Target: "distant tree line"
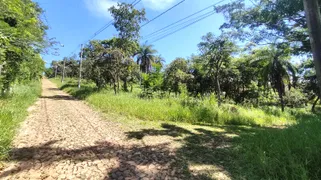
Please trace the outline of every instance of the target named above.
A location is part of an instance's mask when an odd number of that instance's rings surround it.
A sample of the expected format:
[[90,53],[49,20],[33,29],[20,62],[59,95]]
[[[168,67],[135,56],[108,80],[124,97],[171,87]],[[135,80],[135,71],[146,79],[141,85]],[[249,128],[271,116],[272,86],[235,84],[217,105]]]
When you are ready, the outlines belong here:
[[[132,5],[124,3],[118,4],[118,8],[112,7],[110,11],[114,18],[114,25],[119,33],[117,37],[111,39],[90,41],[84,48],[83,74],[85,79],[92,80],[99,89],[111,86],[116,95],[121,91],[132,91],[133,87],[139,85],[142,90],[140,97],[145,98],[164,98],[172,95],[177,97],[183,94],[191,98],[201,98],[215,94],[217,98],[218,106],[225,102],[243,104],[254,106],[279,105],[283,112],[286,107],[302,107],[312,102],[312,111],[320,98],[318,91],[317,80],[314,65],[311,59],[311,48],[307,31],[303,5],[300,1],[289,1],[285,0],[273,1],[262,0],[255,6],[249,6],[242,0],[238,0],[215,8],[216,12],[225,14],[228,21],[221,26],[222,32],[219,36],[212,33],[205,34],[198,45],[199,54],[194,54],[187,58],[178,58],[170,60],[170,64],[164,65],[165,61],[152,46],[147,44],[139,45],[139,39],[140,23],[146,20],[144,10],[136,10]],[[70,77],[77,77],[78,71],[76,58],[67,58],[66,75]],[[54,61],[48,72],[51,77],[57,72],[61,74],[61,61]],[[293,57],[297,55],[304,55],[305,60],[301,62],[294,62]],[[238,42],[242,42],[243,46],[237,46]]]

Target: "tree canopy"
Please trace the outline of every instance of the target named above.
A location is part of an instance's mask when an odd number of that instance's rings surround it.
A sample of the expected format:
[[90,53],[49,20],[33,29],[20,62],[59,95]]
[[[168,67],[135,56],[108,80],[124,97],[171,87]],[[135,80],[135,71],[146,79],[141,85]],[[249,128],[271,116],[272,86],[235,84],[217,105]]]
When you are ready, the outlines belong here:
[[39,55],[47,45],[46,36],[46,31],[48,28],[42,20],[40,15],[44,12],[37,4],[30,0],[12,0],[8,1],[0,0],[0,7],[0,64],[1,68],[0,81],[0,86],[2,90],[2,93],[8,92],[11,85],[18,80],[20,81],[28,81],[40,78],[44,69],[44,62]]

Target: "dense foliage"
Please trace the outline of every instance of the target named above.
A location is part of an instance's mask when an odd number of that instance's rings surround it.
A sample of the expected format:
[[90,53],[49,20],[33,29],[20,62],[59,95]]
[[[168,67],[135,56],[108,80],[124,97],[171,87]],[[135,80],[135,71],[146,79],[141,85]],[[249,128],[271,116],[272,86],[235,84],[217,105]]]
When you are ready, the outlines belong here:
[[[313,111],[317,110],[316,106],[319,99],[315,65],[310,59],[311,50],[302,0],[253,0],[251,5],[244,0],[236,0],[216,8],[217,12],[225,13],[227,21],[221,26],[222,34],[207,33],[198,43],[199,53],[186,58],[169,59],[170,63],[164,66],[162,59],[152,45],[144,44],[139,47],[138,43],[139,31],[138,22],[144,19],[144,11],[134,11],[132,6],[123,4],[117,8],[110,8],[115,20],[114,24],[119,33],[119,37],[102,41],[90,41],[84,49],[84,63],[85,85],[78,90],[75,85],[76,81],[72,79],[60,87],[78,98],[84,99],[103,112],[117,112],[127,116],[147,120],[175,121],[211,125],[223,124],[248,125],[253,126],[218,126],[225,128],[219,132],[212,132],[193,127],[193,132],[198,132],[180,136],[190,141],[182,146],[181,152],[190,164],[206,165],[206,170],[211,165],[215,165],[216,173],[218,163],[235,179],[318,179],[320,175],[320,116],[308,113],[304,107],[311,105]],[[171,135],[171,131],[165,129],[160,135]],[[304,57],[302,62],[296,61],[298,53]],[[256,126],[276,126],[276,128],[257,128]],[[130,92],[119,92],[128,90],[129,83],[132,88]],[[186,132],[175,128],[175,133]],[[148,130],[144,129],[143,134],[148,134]],[[221,140],[224,144],[218,145]]]
[[37,4],[30,0],[1,0],[0,3],[0,73],[0,87],[3,94],[9,91],[10,87],[16,82],[25,82],[41,78],[44,67],[44,62],[41,57],[40,54],[47,45],[45,40],[47,27],[41,19],[42,10]]
[[[217,36],[212,33],[205,34],[198,45],[199,53],[188,58],[177,58],[165,67],[162,59],[152,45],[138,45],[139,31],[139,23],[145,20],[145,10],[135,10],[131,5],[122,3],[110,9],[115,20],[114,24],[119,33],[119,37],[101,41],[95,40],[88,43],[84,50],[84,78],[93,81],[99,89],[110,86],[116,95],[121,90],[127,91],[132,90],[134,84],[139,84],[141,89],[140,98],[159,98],[170,97],[173,92],[177,98],[179,94],[183,94],[187,98],[202,99],[215,95],[219,106],[223,103],[260,107],[269,106],[279,106],[283,112],[286,107],[304,107],[313,101],[313,111],[319,97],[317,93],[318,90],[312,61],[307,58],[307,61],[293,63],[293,55],[300,54],[310,55],[310,47],[307,43],[306,24],[303,15],[303,5],[295,0],[284,7],[285,1],[267,1],[263,0],[252,6],[248,5],[242,0],[237,1],[218,7],[216,11],[225,13],[228,21],[222,25],[222,34]],[[67,65],[68,71],[65,75],[72,77],[77,77],[77,70],[75,61],[69,58]],[[54,61],[48,71],[51,77],[61,73],[62,62]],[[239,40],[247,42],[245,47],[237,47]],[[253,33],[249,33],[249,29],[253,30]]]

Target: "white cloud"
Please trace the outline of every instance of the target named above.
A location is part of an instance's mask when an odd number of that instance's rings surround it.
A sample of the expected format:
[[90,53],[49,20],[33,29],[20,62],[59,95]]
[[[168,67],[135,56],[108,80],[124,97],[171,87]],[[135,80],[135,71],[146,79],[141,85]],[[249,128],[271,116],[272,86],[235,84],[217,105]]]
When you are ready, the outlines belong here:
[[107,10],[111,7],[115,5],[117,5],[117,1],[111,0],[84,0],[85,3],[88,10],[96,16],[111,19],[111,15],[109,11]]
[[143,0],[143,2],[147,9],[148,8],[149,8],[153,10],[163,10],[171,6],[176,0]]

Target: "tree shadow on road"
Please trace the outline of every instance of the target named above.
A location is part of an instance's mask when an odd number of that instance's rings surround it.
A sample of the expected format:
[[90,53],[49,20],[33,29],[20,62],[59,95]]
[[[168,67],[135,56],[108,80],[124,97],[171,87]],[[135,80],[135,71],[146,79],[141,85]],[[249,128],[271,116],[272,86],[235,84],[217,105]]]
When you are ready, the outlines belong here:
[[232,126],[220,126],[221,131],[213,131],[201,126],[188,130],[181,127],[169,124],[162,124],[163,129],[159,130],[151,129],[145,129],[138,131],[126,133],[128,138],[135,138],[141,140],[148,136],[162,136],[164,135],[174,137],[181,137],[176,139],[183,145],[176,150],[176,158],[180,159],[180,163],[179,166],[184,167],[185,176],[191,179],[239,179],[242,177],[235,161],[239,155],[237,152],[238,142],[240,139],[252,136],[261,131],[272,130],[271,128],[267,128]]
[[89,86],[82,86],[79,90],[78,87],[77,89],[78,85],[72,84],[66,84],[62,86],[61,87],[60,89],[65,91],[73,96],[78,99],[83,100],[85,99],[92,94],[98,91],[99,90],[95,87]]
[[[208,127],[197,126],[197,128],[185,128],[171,124],[162,124],[162,129],[144,129],[137,131],[126,132],[128,140],[135,139],[135,144],[129,144],[125,143],[119,144],[107,141],[95,142],[95,145],[80,148],[62,149],[56,146],[61,140],[50,141],[39,146],[13,149],[9,161],[19,162],[17,167],[0,172],[0,179],[16,173],[28,171],[36,168],[39,160],[44,168],[52,165],[56,162],[64,162],[68,160],[75,164],[87,161],[91,161],[108,160],[107,164],[102,163],[95,168],[99,171],[106,175],[104,179],[116,179],[135,178],[141,179],[145,178],[150,179],[172,179],[176,178],[181,179],[223,179],[234,178],[238,179],[242,177],[235,161],[237,155],[237,142],[242,138],[255,135],[257,132],[269,130],[266,128],[253,128],[234,126],[220,126],[221,131],[213,131],[208,129]],[[171,137],[173,142],[160,142],[155,145],[149,145],[138,143],[148,137],[161,137],[159,136]],[[173,148],[172,143],[179,143],[180,146]]]
[[[178,161],[174,153],[167,148],[167,144],[163,144],[155,146],[127,145],[114,144],[114,143],[106,141],[96,142],[94,146],[72,149],[63,149],[54,147],[55,143],[60,142],[55,140],[56,141],[50,141],[39,146],[33,147],[20,148],[12,149],[9,161],[19,162],[18,166],[0,172],[0,179],[21,172],[26,172],[32,169],[37,169],[39,162],[42,162],[42,167],[47,167],[52,165],[56,162],[62,162],[70,159],[72,163],[80,163],[86,161],[91,161],[109,159],[108,164],[101,163],[100,165],[97,165],[96,170],[100,171],[104,174],[108,174],[104,179],[145,178],[162,179],[175,177],[181,179],[186,179],[181,171],[180,167],[173,166],[173,163]],[[57,178],[56,176],[52,178]]]
[[77,100],[75,98],[69,95],[56,95],[52,96],[41,96],[40,98],[46,99],[59,100]]

